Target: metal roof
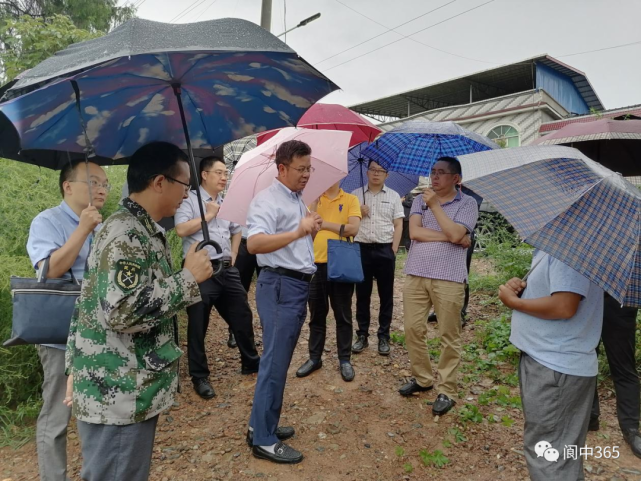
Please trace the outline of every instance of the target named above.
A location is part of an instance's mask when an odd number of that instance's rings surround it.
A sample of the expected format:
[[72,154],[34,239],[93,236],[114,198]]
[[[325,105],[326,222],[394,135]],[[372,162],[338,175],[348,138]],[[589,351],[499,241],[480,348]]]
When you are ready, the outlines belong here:
[[584,73],[547,55],[542,55],[525,60],[472,74],[379,99],[348,107],[360,114],[403,118],[437,108],[468,104],[472,94],[472,103],[536,88],[536,62],[541,63],[569,77],[588,106],[600,110],[604,108],[598,96]]
[[620,117],[627,117],[635,119],[641,119],[641,104],[637,105],[614,109],[610,110],[602,111],[597,114],[578,116],[567,119],[545,123],[540,126],[539,132],[550,132],[558,130],[572,123],[582,123],[594,121],[604,118],[613,119]]

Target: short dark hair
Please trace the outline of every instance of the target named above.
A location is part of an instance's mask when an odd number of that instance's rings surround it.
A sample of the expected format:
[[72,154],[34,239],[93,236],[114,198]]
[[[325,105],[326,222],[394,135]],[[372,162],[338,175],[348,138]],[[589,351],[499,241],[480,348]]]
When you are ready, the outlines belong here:
[[[376,164],[380,166],[380,164],[376,161],[377,160],[369,159],[368,164],[368,170],[369,168],[370,167],[372,162],[376,163],[378,163]],[[388,172],[388,169],[386,169],[381,166],[381,168],[387,172]]]
[[307,143],[296,140],[291,140],[282,143],[278,148],[275,155],[275,161],[276,165],[290,165],[296,156],[297,157],[311,155],[311,148]]
[[214,156],[209,156],[202,159],[199,168],[199,180],[202,184],[202,173],[207,170],[208,170],[217,162],[219,162],[226,166],[223,160],[218,157]]
[[440,158],[436,161],[438,162],[442,161],[447,163],[452,172],[453,173],[457,174],[462,177],[462,168],[460,162],[457,158],[453,157],[445,156]]
[[147,144],[137,150],[131,157],[127,173],[127,181],[130,194],[138,193],[144,191],[149,185],[152,179],[156,175],[163,175],[173,177],[178,176],[178,162],[188,162],[188,157],[182,150],[173,144],[166,142],[156,141]]
[[78,165],[86,161],[83,159],[74,159],[66,163],[60,172],[59,181],[59,185],[60,193],[64,199],[64,191],[63,182],[73,180],[75,177],[75,170]]

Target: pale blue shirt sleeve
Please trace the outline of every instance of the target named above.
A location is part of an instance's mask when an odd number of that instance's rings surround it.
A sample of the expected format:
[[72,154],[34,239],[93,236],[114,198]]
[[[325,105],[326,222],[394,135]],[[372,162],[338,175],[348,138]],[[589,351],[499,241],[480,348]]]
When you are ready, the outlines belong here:
[[175,225],[178,225],[187,222],[197,217],[194,214],[194,206],[192,202],[192,197],[191,192],[186,200],[185,198],[177,210],[174,219]]
[[568,266],[556,259],[550,256],[549,272],[550,286],[550,295],[559,292],[569,292],[581,295],[584,299],[588,295],[591,284],[589,280]]
[[61,230],[57,228],[49,217],[43,215],[39,215],[31,222],[29,237],[27,243],[27,250],[32,264],[37,271],[38,263],[43,260],[51,256],[52,253],[59,249],[64,245],[65,241]]
[[265,201],[265,199],[261,199],[261,202],[257,202],[258,199],[254,199],[250,205],[247,216],[248,232],[247,237],[263,233],[265,234],[272,235],[277,233],[277,214],[276,209],[270,203]]

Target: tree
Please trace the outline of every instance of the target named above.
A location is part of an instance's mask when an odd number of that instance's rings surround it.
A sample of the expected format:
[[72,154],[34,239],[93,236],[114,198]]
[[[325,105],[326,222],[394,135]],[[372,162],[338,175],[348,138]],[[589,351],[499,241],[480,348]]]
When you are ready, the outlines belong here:
[[56,52],[65,48],[71,44],[97,37],[103,35],[103,32],[97,31],[92,32],[76,27],[69,17],[62,15],[55,15],[47,19],[43,17],[33,17],[26,14],[16,19],[7,19],[2,33],[4,38],[4,51],[0,53],[0,57],[2,61],[2,77],[5,82],[13,79],[16,75],[25,70],[33,67]]

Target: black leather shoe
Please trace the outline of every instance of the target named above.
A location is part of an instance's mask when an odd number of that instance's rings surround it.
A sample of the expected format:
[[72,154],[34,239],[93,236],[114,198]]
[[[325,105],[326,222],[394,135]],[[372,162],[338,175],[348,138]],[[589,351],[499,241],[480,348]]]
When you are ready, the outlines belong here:
[[[278,426],[275,434],[280,441],[283,441],[292,437],[296,433],[293,427],[284,426],[282,427]],[[247,430],[246,441],[249,447],[253,447],[253,431]]]
[[357,341],[353,344],[352,348],[352,352],[355,353],[359,353],[363,351],[367,346],[368,348],[368,339],[367,337],[363,335],[359,335]]
[[632,452],[637,458],[641,458],[641,437],[637,429],[630,429],[623,432],[624,439],[630,447]]
[[440,416],[445,414],[452,409],[456,402],[447,396],[443,394],[439,394],[436,399],[433,405],[432,409],[433,415],[438,415]]
[[228,348],[235,348],[237,347],[237,343],[234,335],[232,331],[229,331],[229,337],[227,341],[227,344]]
[[253,446],[252,451],[253,456],[260,459],[268,460],[275,463],[286,464],[295,464],[300,463],[303,459],[302,453],[287,445],[279,441],[275,447],[275,452],[273,454],[258,446]]
[[257,363],[256,366],[241,366],[241,374],[244,375],[248,375],[257,373],[259,370],[259,366]]
[[597,417],[590,417],[590,419],[588,427],[588,431],[599,431],[599,426],[600,428],[599,422],[599,418]]
[[322,359],[316,362],[309,359],[296,371],[296,376],[300,378],[305,377],[309,375],[313,372],[321,368],[322,366]]
[[427,322],[434,323],[438,322],[437,317],[435,312],[432,312],[432,313],[428,315]]
[[410,396],[417,392],[422,392],[432,390],[433,386],[424,387],[419,385],[413,377],[409,382],[405,384],[400,388],[398,392],[403,396]]
[[340,366],[340,372],[342,379],[346,382],[350,382],[354,379],[355,375],[355,372],[351,363],[347,362],[348,363],[341,363]]
[[390,350],[390,345],[388,340],[384,338],[380,338],[378,344],[378,351],[379,355],[386,356],[390,354],[391,348]]
[[216,396],[215,392],[208,379],[206,378],[202,378],[198,379],[193,380],[194,389],[198,395],[202,398],[207,400],[212,398]]

